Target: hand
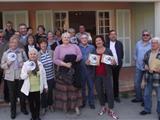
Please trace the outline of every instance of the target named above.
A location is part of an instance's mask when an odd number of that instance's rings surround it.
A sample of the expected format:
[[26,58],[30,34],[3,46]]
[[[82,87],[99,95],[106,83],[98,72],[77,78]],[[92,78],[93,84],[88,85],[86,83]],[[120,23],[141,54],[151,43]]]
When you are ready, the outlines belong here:
[[85,64],[88,65],[90,65],[90,60],[86,60]]
[[44,92],[47,93],[48,92],[48,88],[44,88]]
[[66,63],[66,67],[69,68],[71,68],[72,64],[73,63]]
[[117,64],[115,60],[116,59],[112,59],[111,61],[111,65],[116,65]]
[[9,61],[8,59],[7,64],[9,67],[13,62],[14,61]]
[[145,70],[149,71],[149,69],[148,65],[145,65]]

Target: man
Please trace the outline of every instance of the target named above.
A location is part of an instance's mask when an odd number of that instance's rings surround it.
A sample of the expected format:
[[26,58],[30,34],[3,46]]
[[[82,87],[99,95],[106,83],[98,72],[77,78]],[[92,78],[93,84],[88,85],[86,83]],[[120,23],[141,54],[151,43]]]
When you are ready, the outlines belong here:
[[141,85],[144,73],[144,62],[143,64],[144,54],[151,48],[151,44],[150,41],[151,37],[150,32],[147,31],[147,30],[143,30],[145,31],[142,31],[142,40],[140,40],[136,43],[135,54],[134,56],[136,65],[135,75],[134,86],[135,86],[136,98],[135,98],[131,101],[134,103],[140,102],[143,102],[142,92]]
[[88,42],[91,43],[92,43],[92,38],[90,34],[91,33],[86,32],[85,26],[84,25],[80,25],[79,28],[79,32],[75,35],[78,39],[80,42],[80,37],[82,34],[86,34],[88,37]]
[[[94,79],[93,81],[94,75],[94,70],[92,66],[86,65],[86,62],[87,60],[90,52],[91,54],[94,50],[95,52],[95,49],[93,45],[88,44],[88,36],[86,34],[82,34],[80,37],[80,41],[81,41],[79,46],[82,53],[82,59],[80,65],[81,72],[82,84],[82,91],[83,103],[82,107],[85,107],[87,100],[88,100],[89,105],[91,109],[95,109],[94,100]],[[86,97],[86,84],[88,88],[88,97]]]
[[111,30],[110,32],[109,30],[109,40],[106,41],[106,47],[110,49],[111,49],[111,50],[113,54],[114,60],[115,58],[116,66],[115,64],[112,68],[113,82],[114,95],[114,99],[116,102],[120,102],[119,93],[119,73],[122,66],[123,62],[122,62],[124,54],[123,50],[123,46],[121,42],[117,40],[117,34],[115,30]]
[[[159,64],[160,60],[160,38],[156,37],[151,39],[151,49],[148,51],[146,53],[144,57],[145,78],[146,84],[144,92],[144,110],[139,113],[142,115],[144,115],[151,114],[152,100],[152,90],[155,89],[157,97],[157,111],[159,119],[160,120],[160,68]],[[155,60],[158,60],[158,62],[155,62]]]
[[24,47],[26,44],[28,34],[27,33],[27,25],[22,23],[22,24],[19,25],[20,39],[20,48],[24,48]]
[[9,40],[12,35],[14,35],[15,31],[13,28],[13,25],[11,21],[8,21],[6,25],[5,33],[5,37],[4,35],[6,41],[10,41]]

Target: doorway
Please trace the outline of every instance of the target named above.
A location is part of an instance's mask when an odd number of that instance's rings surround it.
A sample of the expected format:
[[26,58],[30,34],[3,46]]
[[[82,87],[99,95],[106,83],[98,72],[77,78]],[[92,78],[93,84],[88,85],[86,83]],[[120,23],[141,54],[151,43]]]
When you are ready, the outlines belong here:
[[97,35],[96,34],[96,12],[94,11],[69,11],[69,23],[70,27],[74,28],[76,31],[77,32],[79,32],[79,25],[84,25],[86,29],[87,33],[88,32],[93,36]]

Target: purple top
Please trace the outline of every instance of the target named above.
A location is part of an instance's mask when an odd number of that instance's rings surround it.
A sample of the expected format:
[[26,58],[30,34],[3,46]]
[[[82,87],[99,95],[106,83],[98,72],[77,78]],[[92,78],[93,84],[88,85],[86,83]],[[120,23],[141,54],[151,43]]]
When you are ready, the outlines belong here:
[[77,55],[77,60],[75,61],[80,61],[82,58],[82,54],[79,47],[75,44],[71,44],[65,45],[62,44],[62,45],[57,46],[54,52],[54,59],[53,59],[55,64],[60,66],[61,65],[61,61],[63,61],[63,60],[65,56],[65,55],[69,54],[73,54]]

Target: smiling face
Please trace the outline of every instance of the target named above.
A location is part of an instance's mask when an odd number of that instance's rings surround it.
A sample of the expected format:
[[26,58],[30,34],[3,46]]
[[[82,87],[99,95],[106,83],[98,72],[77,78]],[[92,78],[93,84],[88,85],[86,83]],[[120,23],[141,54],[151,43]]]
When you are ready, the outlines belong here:
[[88,43],[88,36],[86,35],[81,35],[80,38],[80,40],[83,45],[87,45]]
[[111,41],[116,41],[117,37],[117,33],[114,31],[113,31],[109,33],[109,37]]
[[21,35],[26,35],[27,33],[27,26],[25,25],[20,25],[19,27],[19,31]]
[[42,42],[41,44],[40,42],[40,46],[41,50],[46,51],[47,49],[47,43],[46,42]]
[[30,50],[28,54],[29,56],[29,60],[34,61],[38,61],[36,60],[38,59],[37,52],[33,50],[31,50],[31,52]]
[[70,34],[68,33],[63,33],[62,36],[62,40],[63,44],[69,44],[70,40],[69,41],[70,37]]
[[29,36],[28,39],[28,44],[30,45],[34,45],[34,40],[33,36]]
[[151,38],[151,36],[149,32],[143,32],[142,36],[142,40],[145,42],[148,42]]
[[19,39],[15,37],[11,37],[11,38],[9,42],[9,48],[13,50],[17,49],[18,45],[18,43]]
[[95,44],[97,48],[103,47],[104,46],[104,42],[103,42],[102,38],[99,37],[95,39]]

